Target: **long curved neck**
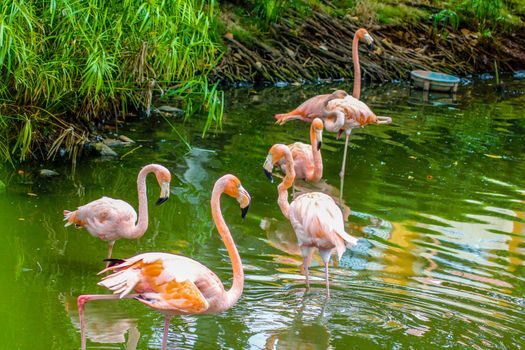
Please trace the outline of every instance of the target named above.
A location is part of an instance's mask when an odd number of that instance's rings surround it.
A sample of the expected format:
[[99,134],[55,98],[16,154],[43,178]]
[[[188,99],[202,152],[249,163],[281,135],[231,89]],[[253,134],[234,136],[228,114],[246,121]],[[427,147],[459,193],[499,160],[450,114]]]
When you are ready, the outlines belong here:
[[278,204],[283,214],[287,218],[289,218],[289,209],[290,205],[288,201],[288,189],[292,186],[295,179],[295,170],[293,164],[293,159],[291,153],[288,148],[284,155],[285,159],[285,168],[286,174],[282,182],[278,186]]
[[319,149],[318,150],[317,142],[318,142],[314,126],[312,123],[310,130],[310,137],[314,167],[313,178],[311,181],[318,182],[322,176],[323,170],[323,165],[321,153]]
[[225,294],[225,300],[222,301],[221,306],[221,310],[227,309],[234,305],[240,297],[242,293],[244,285],[244,275],[242,263],[237,249],[229,229],[226,224],[222,215],[220,204],[220,199],[221,195],[224,191],[225,184],[220,184],[219,186],[215,186],[212,195],[211,199],[212,217],[219,233],[225,245],[232,264],[233,276],[233,281],[232,286]]
[[140,237],[144,234],[148,227],[148,205],[147,198],[146,177],[148,174],[154,171],[155,167],[154,165],[149,165],[142,168],[138,175],[137,180],[138,202],[139,202],[138,215],[138,219],[137,223],[130,233],[128,237],[132,239]]
[[359,39],[356,31],[356,33],[353,38],[352,49],[352,58],[354,65],[354,79],[353,92],[352,94],[354,98],[359,99],[360,99],[361,83],[361,75],[359,59],[358,47]]

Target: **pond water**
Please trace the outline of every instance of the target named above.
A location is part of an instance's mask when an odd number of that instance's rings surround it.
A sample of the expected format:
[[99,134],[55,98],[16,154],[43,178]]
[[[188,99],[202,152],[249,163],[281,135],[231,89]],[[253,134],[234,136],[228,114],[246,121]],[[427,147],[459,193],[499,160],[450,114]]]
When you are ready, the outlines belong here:
[[[125,124],[119,131],[137,141],[137,145],[115,149],[123,159],[83,159],[73,173],[69,165],[45,164],[62,174],[55,177],[38,177],[40,167],[12,169],[5,165],[0,178],[8,186],[0,196],[1,316],[0,349],[79,349],[80,343],[76,297],[81,294],[109,292],[97,284],[108,245],[92,237],[85,231],[63,226],[62,213],[104,195],[125,200],[137,207],[135,177],[142,166],[152,162],[162,163],[172,171],[171,199],[158,208],[153,203],[160,190],[153,179],[148,179],[150,202],[150,227],[142,239],[132,241],[120,240],[115,245],[113,256],[122,258],[149,251],[171,252],[191,257],[210,267],[229,287],[232,274],[227,253],[212,223],[209,200],[214,181],[228,171],[237,175],[253,198],[248,218],[241,220],[236,201],[224,198],[221,205],[245,265],[245,290],[237,306],[219,315],[179,317],[173,319],[168,344],[174,349],[433,349],[438,348],[517,349],[525,345],[525,103],[525,81],[509,79],[503,91],[496,91],[492,81],[476,81],[460,88],[455,102],[449,95],[431,95],[429,101],[403,83],[364,88],[362,98],[377,114],[393,116],[393,124],[353,130],[343,197],[350,214],[345,227],[360,240],[331,271],[332,298],[326,301],[322,267],[314,256],[311,272],[313,287],[307,295],[292,230],[277,206],[276,184],[268,183],[261,166],[272,143],[308,142],[308,124],[297,121],[281,126],[274,125],[273,114],[290,110],[308,97],[337,87],[352,91],[349,85],[296,88],[237,89],[227,92],[223,129],[201,139],[202,123],[157,118]],[[89,349],[159,349],[162,336],[163,317],[133,300],[91,302],[86,307]],[[323,139],[324,182],[317,188],[338,196],[338,177],[344,142],[326,132]],[[177,134],[181,134],[193,147],[190,151]]]

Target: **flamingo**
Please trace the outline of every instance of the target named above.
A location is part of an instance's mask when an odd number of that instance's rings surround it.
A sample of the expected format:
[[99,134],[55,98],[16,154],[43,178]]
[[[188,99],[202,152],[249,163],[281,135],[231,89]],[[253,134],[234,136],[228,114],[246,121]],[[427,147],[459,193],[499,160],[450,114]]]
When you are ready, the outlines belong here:
[[323,164],[320,150],[322,143],[323,121],[319,118],[315,118],[312,122],[310,128],[310,145],[301,142],[297,142],[288,145],[293,157],[293,163],[296,175],[298,177],[310,182],[317,182],[321,179],[323,171]]
[[139,207],[138,222],[137,219],[137,213],[131,205],[122,200],[103,197],[84,205],[73,211],[64,210],[64,220],[66,220],[66,227],[74,224],[79,227],[84,227],[93,236],[108,242],[108,259],[110,259],[115,241],[121,238],[134,239],[142,237],[148,226],[148,209],[146,183],[146,176],[150,173],[154,173],[161,189],[160,197],[156,202],[158,206],[168,200],[170,193],[170,187],[171,175],[168,169],[161,165],[157,164],[150,164],[143,167],[139,173],[137,179],[137,184]]
[[345,232],[342,212],[331,197],[321,192],[311,192],[300,195],[289,204],[288,199],[288,188],[292,186],[295,177],[295,173],[291,151],[285,144],[275,144],[270,149],[267,157],[263,166],[264,171],[268,178],[273,181],[272,174],[273,166],[283,159],[286,170],[286,175],[278,186],[278,204],[284,216],[289,219],[297,237],[302,256],[307,288],[309,288],[309,276],[308,269],[313,248],[318,249],[325,266],[326,296],[330,297],[328,265],[332,254],[335,250],[339,261],[346,249],[346,245],[353,246],[358,240]]
[[81,343],[84,350],[86,345],[84,314],[84,306],[87,301],[129,298],[137,300],[149,307],[162,313],[165,318],[162,345],[162,350],[166,350],[170,321],[174,315],[181,315],[217,313],[231,308],[241,296],[244,284],[244,274],[241,260],[233,239],[221,213],[220,198],[223,193],[237,199],[241,208],[241,215],[243,219],[247,214],[251,199],[249,194],[242,186],[238,178],[233,175],[227,174],[217,180],[214,186],[211,199],[212,217],[219,233],[226,247],[231,261],[233,272],[233,281],[232,286],[227,292],[221,281],[215,273],[199,262],[183,256],[159,252],[141,254],[121,261],[103,270],[98,274],[113,271],[113,273],[103,278],[98,284],[111,290],[115,294],[85,295],[80,295],[77,300],[81,329]]
[[340,178],[340,201],[342,199],[346,161],[349,139],[352,129],[364,127],[369,124],[389,124],[393,121],[390,117],[378,116],[363,102],[349,95],[342,99],[334,99],[328,102],[323,112],[323,119],[326,130],[333,132],[337,132],[339,138],[343,131],[346,135],[341,170],[339,174]]
[[330,100],[343,98],[347,96],[347,92],[343,90],[337,90],[330,94],[325,94],[319,95],[312,97],[304,102],[299,106],[295,109],[287,113],[274,115],[278,124],[283,124],[290,120],[298,119],[311,123],[315,117],[321,116],[325,106]]

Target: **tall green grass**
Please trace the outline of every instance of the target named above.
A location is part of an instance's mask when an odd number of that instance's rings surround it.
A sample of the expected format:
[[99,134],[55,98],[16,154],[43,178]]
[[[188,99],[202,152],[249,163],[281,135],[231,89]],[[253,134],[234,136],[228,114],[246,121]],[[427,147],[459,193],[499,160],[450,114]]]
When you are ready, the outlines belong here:
[[[182,101],[190,113],[205,108],[208,112],[208,127],[219,121],[222,115],[221,92],[215,87],[209,87],[206,76],[221,57],[214,28],[218,9],[215,1],[192,0],[126,0],[118,1],[96,0],[12,0],[0,2],[0,157],[11,161],[15,159],[23,160],[29,157],[53,157],[62,146],[74,156],[85,140],[87,133],[99,125],[123,118],[129,108],[149,108],[151,90],[166,91],[172,86],[181,87],[191,85],[193,94]],[[175,94],[183,95],[181,89],[175,89]]]

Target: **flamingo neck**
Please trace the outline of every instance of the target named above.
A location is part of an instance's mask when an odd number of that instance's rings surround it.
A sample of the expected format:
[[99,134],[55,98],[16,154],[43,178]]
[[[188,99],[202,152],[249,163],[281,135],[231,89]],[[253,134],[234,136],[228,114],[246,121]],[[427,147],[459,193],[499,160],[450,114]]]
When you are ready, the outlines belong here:
[[289,209],[290,205],[288,201],[288,189],[292,186],[295,179],[295,171],[293,163],[293,159],[289,148],[286,148],[284,155],[285,159],[285,170],[286,174],[282,182],[278,186],[278,204],[284,216],[288,219],[289,217]]
[[155,170],[155,165],[149,165],[142,168],[138,175],[137,179],[138,203],[139,206],[138,211],[138,219],[137,223],[130,233],[128,238],[133,239],[141,237],[144,234],[148,227],[148,207],[147,196],[146,179],[147,175]]
[[316,182],[320,180],[322,176],[323,170],[323,165],[321,153],[317,145],[317,138],[314,126],[312,123],[310,130],[310,140],[311,144],[314,167],[313,177],[311,181]]
[[220,305],[220,311],[228,309],[236,303],[240,297],[242,293],[244,285],[244,274],[241,259],[229,229],[226,224],[221,212],[220,203],[220,198],[227,183],[223,182],[216,185],[213,190],[211,200],[212,217],[219,233],[225,245],[232,264],[233,276],[233,282],[231,288],[225,292],[224,299]]
[[359,41],[358,33],[356,32],[353,39],[352,48],[352,58],[354,65],[354,79],[353,92],[352,94],[354,98],[359,99],[360,99],[361,83],[361,75],[359,59],[358,45]]

